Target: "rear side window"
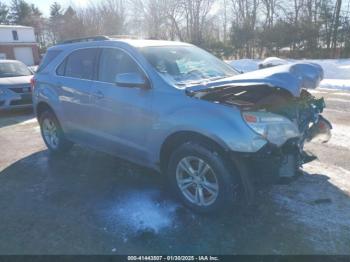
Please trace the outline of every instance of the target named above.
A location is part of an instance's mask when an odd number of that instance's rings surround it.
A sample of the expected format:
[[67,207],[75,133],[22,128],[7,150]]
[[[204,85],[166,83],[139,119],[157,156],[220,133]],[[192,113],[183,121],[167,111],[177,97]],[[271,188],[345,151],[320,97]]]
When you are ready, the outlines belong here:
[[47,51],[47,52],[41,62],[37,70],[37,72],[39,72],[41,71],[63,51],[60,50],[50,50],[52,51]]
[[90,80],[94,78],[94,69],[96,64],[96,60],[98,52],[98,49],[94,48],[90,48],[86,49],[83,49],[75,51],[68,56],[57,69],[57,74],[60,75],[70,77]]

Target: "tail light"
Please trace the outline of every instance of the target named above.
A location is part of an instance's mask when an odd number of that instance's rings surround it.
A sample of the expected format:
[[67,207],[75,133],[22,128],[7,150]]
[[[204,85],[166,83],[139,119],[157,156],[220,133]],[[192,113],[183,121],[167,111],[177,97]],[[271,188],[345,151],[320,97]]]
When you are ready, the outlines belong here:
[[31,91],[33,92],[34,91],[35,83],[36,82],[34,77],[32,77],[30,81]]

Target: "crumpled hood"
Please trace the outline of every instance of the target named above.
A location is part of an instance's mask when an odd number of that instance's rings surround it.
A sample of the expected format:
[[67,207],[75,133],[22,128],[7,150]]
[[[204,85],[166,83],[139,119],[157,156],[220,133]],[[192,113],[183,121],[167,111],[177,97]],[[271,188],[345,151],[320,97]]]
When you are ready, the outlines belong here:
[[302,88],[311,89],[317,88],[324,75],[322,67],[320,65],[312,63],[293,63],[295,64],[290,64],[273,67],[242,74],[216,81],[208,82],[204,84],[191,86],[185,89],[188,93],[194,93],[206,90],[215,89],[222,87],[227,87],[228,85],[237,86],[247,86],[266,85],[281,88],[287,90],[295,97],[299,97]]
[[0,78],[0,88],[1,86],[18,85],[25,84],[29,84],[31,79],[34,76],[30,75],[29,76],[25,76],[13,77]]

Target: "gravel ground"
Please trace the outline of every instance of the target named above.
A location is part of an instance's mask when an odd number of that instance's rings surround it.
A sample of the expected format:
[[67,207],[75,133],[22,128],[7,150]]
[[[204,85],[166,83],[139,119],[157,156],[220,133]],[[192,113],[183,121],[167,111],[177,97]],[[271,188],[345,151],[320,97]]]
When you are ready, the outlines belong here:
[[108,155],[76,146],[69,155],[59,158],[54,158],[49,155],[40,136],[38,124],[30,112],[7,113],[0,116],[0,254],[186,254],[350,254],[350,92],[338,92],[321,89],[313,93],[317,96],[325,96],[328,107],[324,115],[334,124],[333,139],[327,144],[310,143],[307,147],[319,156],[319,160],[304,166],[305,175],[289,185],[276,185],[258,192],[258,199],[255,207],[248,210],[240,210],[221,216],[199,216],[184,208],[170,196],[164,188],[157,174]]

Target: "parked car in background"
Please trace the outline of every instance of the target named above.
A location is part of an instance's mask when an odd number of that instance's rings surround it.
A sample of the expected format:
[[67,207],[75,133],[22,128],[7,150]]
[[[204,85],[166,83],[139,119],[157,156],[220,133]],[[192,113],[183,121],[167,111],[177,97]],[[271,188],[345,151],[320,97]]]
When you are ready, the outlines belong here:
[[117,39],[105,37],[96,37],[70,41],[50,48],[35,74],[33,95],[35,111],[40,124],[42,136],[49,150],[54,154],[66,153],[76,143],[115,155],[141,165],[155,169],[168,177],[169,186],[186,205],[199,212],[210,212],[227,209],[244,195],[249,198],[255,185],[275,181],[281,178],[293,178],[302,164],[314,158],[303,151],[304,143],[322,134],[325,142],[329,139],[331,125],[320,115],[325,105],[323,99],[316,99],[305,89],[316,88],[323,76],[322,68],[313,64],[294,64],[261,70],[251,73],[240,74],[225,63],[203,50],[188,43],[164,41]]
[[33,76],[33,73],[26,65],[19,61],[13,60],[0,60],[0,110],[5,110],[23,108],[28,108],[32,107],[32,96],[31,87],[30,83]]
[[34,73],[37,71],[38,67],[39,66],[35,65],[33,66],[29,66],[28,68]]

